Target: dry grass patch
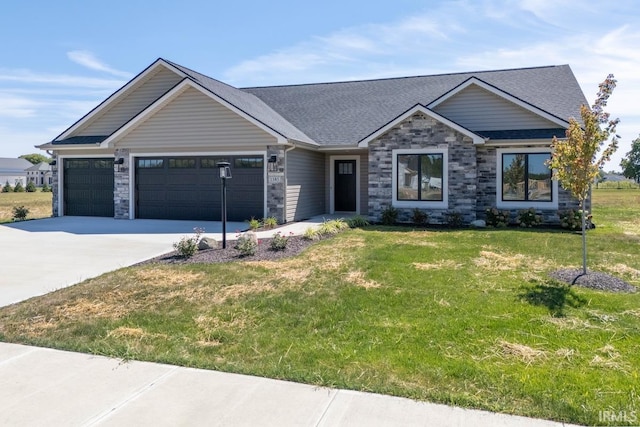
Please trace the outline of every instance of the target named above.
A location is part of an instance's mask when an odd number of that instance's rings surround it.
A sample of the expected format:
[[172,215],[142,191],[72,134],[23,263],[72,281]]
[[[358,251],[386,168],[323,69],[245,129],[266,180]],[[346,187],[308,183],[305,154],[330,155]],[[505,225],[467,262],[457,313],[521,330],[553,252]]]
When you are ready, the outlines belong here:
[[348,282],[360,287],[362,287],[366,289],[377,288],[381,287],[381,284],[375,281],[365,279],[365,273],[361,271],[352,271],[347,274],[346,279]]
[[474,259],[473,261],[476,266],[485,270],[494,271],[511,271],[525,267],[530,271],[541,272],[549,268],[549,263],[543,259],[534,259],[523,254],[500,253],[492,251],[485,247],[485,250],[480,251],[480,257]]
[[149,333],[145,331],[141,328],[135,328],[122,326],[108,332],[106,337],[133,339],[140,340],[152,338],[157,338],[168,339],[168,336],[164,334],[155,334]]
[[539,359],[547,359],[547,354],[545,351],[536,349],[522,344],[512,343],[502,340],[498,341],[498,353],[504,357],[515,358],[529,365]]
[[205,277],[204,272],[193,272],[168,268],[155,267],[135,271],[134,280],[139,283],[151,286],[161,286],[165,287],[169,286],[186,285],[190,284]]
[[599,367],[625,372],[627,372],[629,365],[623,361],[620,353],[612,346],[612,345],[608,344],[596,351],[600,354],[596,354],[589,364],[592,366]]
[[625,264],[619,263],[612,266],[607,266],[607,270],[615,274],[620,275],[627,276],[634,280],[640,280],[640,270],[628,266]]

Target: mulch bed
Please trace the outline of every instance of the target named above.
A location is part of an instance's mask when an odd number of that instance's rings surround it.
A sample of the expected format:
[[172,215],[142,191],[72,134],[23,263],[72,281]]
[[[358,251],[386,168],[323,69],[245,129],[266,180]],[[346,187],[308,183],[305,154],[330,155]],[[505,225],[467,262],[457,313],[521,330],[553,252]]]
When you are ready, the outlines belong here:
[[582,274],[582,269],[561,269],[548,274],[553,278],[559,281],[572,285],[593,289],[612,292],[621,292],[632,293],[637,291],[636,287],[628,283],[623,280],[605,273],[591,271],[587,270],[587,275]]
[[242,256],[239,251],[234,248],[236,241],[227,241],[227,249],[221,249],[222,242],[219,242],[219,248],[215,249],[199,250],[193,257],[187,258],[181,257],[174,251],[146,261],[140,264],[156,263],[167,264],[213,263],[229,262],[238,261],[252,261],[275,260],[295,256],[317,241],[308,240],[298,236],[290,236],[285,250],[272,250],[270,246],[271,238],[260,239],[257,248],[256,254],[252,256]]

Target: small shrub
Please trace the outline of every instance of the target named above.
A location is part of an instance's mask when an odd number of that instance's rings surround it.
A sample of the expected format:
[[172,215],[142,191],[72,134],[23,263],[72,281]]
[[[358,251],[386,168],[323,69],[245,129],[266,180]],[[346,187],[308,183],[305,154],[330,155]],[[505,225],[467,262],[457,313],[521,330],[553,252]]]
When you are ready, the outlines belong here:
[[258,243],[257,235],[251,231],[247,231],[247,232],[240,234],[237,238],[235,249],[239,251],[242,257],[251,256],[255,255],[257,251]]
[[14,207],[13,208],[13,217],[14,221],[22,221],[26,219],[29,213],[29,209],[24,206],[16,206]]
[[[571,230],[582,230],[582,210],[572,210],[563,211],[559,212],[560,221],[561,227]],[[586,228],[588,229],[593,228],[592,219],[592,215],[588,214],[586,220]]]
[[14,192],[18,193],[19,192],[25,192],[25,189],[23,185],[19,180],[14,187]]
[[36,192],[37,190],[37,188],[34,182],[33,181],[29,181],[26,186],[26,191],[29,192]]
[[320,235],[315,227],[308,227],[304,232],[302,237],[306,240],[318,240],[320,239]]
[[393,206],[389,206],[383,210],[381,216],[381,220],[384,225],[394,225],[397,221],[398,214],[398,210],[394,207]]
[[445,216],[447,225],[452,228],[458,228],[462,227],[463,223],[463,216],[460,212],[456,211],[450,211],[445,214]]
[[350,227],[343,219],[336,219],[334,220],[326,220],[318,227],[317,232],[321,235],[331,235],[336,234],[345,229]]
[[270,248],[275,251],[281,251],[286,249],[289,239],[292,235],[292,232],[289,236],[285,236],[280,232],[276,232],[278,233],[275,233],[272,239],[270,244]]
[[417,225],[423,225],[427,223],[428,221],[428,215],[425,211],[421,210],[418,208],[414,208],[413,212],[412,213],[412,222]]
[[349,218],[347,221],[347,223],[350,228],[354,228],[365,227],[371,224],[369,222],[365,217],[359,215]]
[[542,216],[537,214],[534,208],[530,208],[528,209],[520,210],[517,215],[516,224],[518,224],[522,227],[530,228],[542,224]]
[[487,226],[496,227],[498,228],[505,227],[509,224],[510,212],[507,210],[499,210],[494,207],[492,208],[486,209],[485,214],[486,212],[486,222]]
[[189,258],[193,256],[198,251],[198,247],[199,243],[201,237],[204,232],[204,229],[195,227],[194,230],[195,235],[190,237],[186,236],[182,237],[180,241],[174,243],[173,246],[176,251],[178,255],[184,258]]
[[251,230],[255,230],[261,227],[261,224],[260,220],[256,219],[253,216],[251,219],[247,221]]
[[262,223],[265,229],[272,229],[276,227],[277,227],[278,223],[277,219],[274,217],[268,217],[263,219]]
[[41,191],[44,192],[52,192],[52,188],[53,187],[49,186],[46,182],[43,186]]
[[13,192],[13,188],[10,184],[9,181],[6,181],[5,185],[2,188],[2,192],[5,193]]

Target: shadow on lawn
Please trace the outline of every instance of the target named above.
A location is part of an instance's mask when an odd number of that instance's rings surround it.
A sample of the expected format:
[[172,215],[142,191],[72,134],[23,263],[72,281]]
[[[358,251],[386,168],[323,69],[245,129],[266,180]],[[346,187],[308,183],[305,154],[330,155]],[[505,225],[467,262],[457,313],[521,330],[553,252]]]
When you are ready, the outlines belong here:
[[552,316],[557,317],[565,317],[565,307],[578,308],[583,306],[587,303],[587,299],[576,294],[572,287],[567,285],[548,283],[542,284],[537,284],[533,286],[525,288],[524,292],[519,296],[530,304],[537,306],[543,306],[547,308]]

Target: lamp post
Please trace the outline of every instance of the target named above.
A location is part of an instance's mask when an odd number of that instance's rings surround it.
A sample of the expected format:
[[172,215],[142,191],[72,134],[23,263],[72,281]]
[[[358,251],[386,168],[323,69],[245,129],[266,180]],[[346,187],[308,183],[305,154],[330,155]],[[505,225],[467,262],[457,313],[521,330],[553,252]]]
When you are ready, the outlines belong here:
[[221,197],[222,203],[221,213],[222,225],[222,234],[223,238],[222,243],[222,248],[226,250],[226,225],[227,219],[226,196],[226,182],[227,178],[231,178],[230,167],[230,163],[226,162],[218,162],[217,165],[218,166],[222,183]]

